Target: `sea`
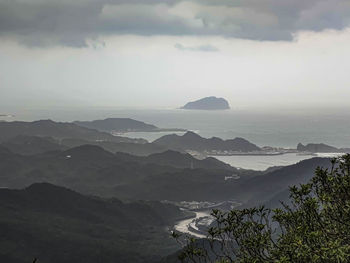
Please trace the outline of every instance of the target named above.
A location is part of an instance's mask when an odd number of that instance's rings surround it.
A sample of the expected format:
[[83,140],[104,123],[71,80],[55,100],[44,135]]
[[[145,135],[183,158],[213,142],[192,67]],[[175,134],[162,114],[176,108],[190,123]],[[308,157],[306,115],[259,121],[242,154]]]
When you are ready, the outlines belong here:
[[[268,110],[264,109],[244,110],[235,109],[224,111],[205,111],[170,109],[127,109],[105,108],[84,108],[74,109],[60,108],[51,110],[29,109],[10,112],[8,117],[2,116],[0,119],[8,121],[18,120],[29,121],[44,119],[51,119],[55,121],[68,122],[76,120],[87,120],[102,119],[111,117],[130,118],[153,124],[161,128],[181,128],[193,131],[206,138],[215,136],[224,139],[231,139],[237,137],[242,137],[259,146],[270,146],[288,148],[295,148],[299,142],[304,144],[311,143],[323,143],[338,147],[350,148],[350,109],[318,109]],[[271,166],[289,165],[314,156],[305,156],[294,154],[271,156],[221,156],[217,158],[234,166],[248,169],[263,170]],[[151,142],[162,136],[176,132],[131,132],[122,135],[133,138],[143,138]],[[184,133],[178,132],[179,136]]]

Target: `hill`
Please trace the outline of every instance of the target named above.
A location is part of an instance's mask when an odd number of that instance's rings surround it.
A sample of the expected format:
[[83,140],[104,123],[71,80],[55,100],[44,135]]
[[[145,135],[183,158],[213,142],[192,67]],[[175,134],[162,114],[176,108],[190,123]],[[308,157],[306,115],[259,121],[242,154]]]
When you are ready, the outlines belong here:
[[58,143],[60,142],[50,137],[41,137],[33,136],[19,135],[6,141],[1,144],[3,146],[15,153],[26,155],[32,155],[52,151],[62,150],[67,149],[67,147]]
[[208,139],[204,138],[193,132],[188,132],[181,136],[174,134],[164,136],[154,141],[153,143],[166,147],[170,149],[190,150],[201,151],[214,151],[212,150],[221,151],[231,151],[246,152],[257,151],[261,150],[259,147],[242,138],[237,138],[229,140],[223,140],[217,137],[213,137]]
[[158,154],[145,157],[139,157],[121,153],[113,154],[97,146],[86,145],[64,151],[52,152],[30,156],[17,155],[4,148],[0,148],[0,187],[21,188],[37,182],[47,182],[62,186],[68,187],[79,192],[107,197],[115,197],[125,200],[138,200],[207,201],[221,201],[234,199],[252,204],[267,201],[276,194],[286,189],[290,185],[302,183],[313,175],[314,169],[319,165],[324,166],[329,165],[329,160],[325,158],[315,158],[303,161],[297,164],[285,167],[265,173],[242,170],[238,170],[214,159],[210,158],[202,161],[196,160],[191,155],[185,155],[169,151],[162,154]]
[[316,153],[337,153],[337,152],[341,153],[350,152],[350,149],[343,148],[339,149],[335,147],[327,145],[328,144],[318,143],[319,144],[312,143],[305,145],[304,145],[300,143],[297,145],[297,149],[298,151]]
[[0,144],[10,150],[14,153],[25,155],[33,155],[46,152],[52,151],[63,150],[80,146],[85,145],[94,145],[102,147],[104,149],[113,153],[120,152],[128,153],[133,155],[142,156],[147,156],[151,154],[164,152],[169,148],[165,147],[151,143],[137,143],[140,141],[136,140],[136,143],[126,142],[102,141],[91,141],[82,139],[74,138],[67,138],[58,140],[51,137],[42,137],[34,136],[18,135]]
[[187,153],[181,153],[176,151],[170,150],[160,153],[150,154],[152,155],[137,158],[131,155],[121,153],[117,153],[118,158],[124,159],[126,161],[137,162],[147,164],[151,164],[151,163],[160,165],[169,166],[182,169],[187,168],[195,169],[202,168],[200,169],[218,170],[223,169],[221,170],[226,170],[238,172],[239,171],[235,168],[214,158],[210,157],[202,160],[198,160],[191,155]]
[[[71,188],[82,193],[110,197],[118,197],[124,199],[173,200],[198,200],[215,197],[215,191],[211,191],[213,187],[217,188],[226,183],[224,178],[236,173],[243,178],[248,178],[243,170],[237,170],[223,163],[212,158],[200,161],[195,160],[192,156],[166,152],[159,155],[147,157],[139,157],[123,154],[113,154],[97,146],[85,145],[64,151],[52,152],[29,156],[25,156],[12,153],[4,148],[0,153],[0,187],[21,188],[37,182],[47,182]],[[221,198],[228,193],[219,194],[217,198]],[[188,185],[182,190],[181,185]],[[194,169],[189,168],[193,162]],[[152,193],[152,189],[158,190]]]
[[165,229],[173,224],[174,220],[188,216],[175,206],[153,202],[144,202],[124,203],[116,199],[104,199],[82,195],[68,189],[45,183],[31,185],[27,188],[19,190],[0,189],[0,240],[1,244],[0,257],[0,262],[30,262],[35,256],[41,263],[75,262],[154,262],[178,248]]
[[126,153],[139,156],[145,156],[156,153],[160,153],[165,151],[169,148],[163,146],[151,143],[140,143],[122,142],[100,141],[89,141],[81,139],[72,138],[69,138],[61,140],[61,144],[67,147],[71,148],[80,146],[88,144],[102,147],[104,149],[113,153],[120,152]]
[[284,167],[266,174],[249,179],[238,186],[244,191],[240,191],[239,198],[242,200],[246,200],[245,206],[253,206],[258,204],[269,203],[274,204],[278,203],[278,198],[282,198],[284,196],[288,196],[288,192],[289,186],[297,185],[308,182],[313,176],[316,168],[319,167],[330,168],[331,163],[329,158],[314,158],[310,159],[304,160],[296,164]]
[[120,193],[125,192],[135,192],[136,197],[142,199],[148,199],[161,200],[166,196],[168,200],[186,200],[209,201],[237,200],[245,206],[251,206],[265,203],[279,193],[287,190],[289,186],[302,183],[307,181],[312,177],[317,166],[329,167],[329,158],[314,158],[308,160],[302,161],[294,165],[284,167],[268,173],[255,173],[251,172],[240,177],[242,178],[225,180],[222,174],[213,175],[207,170],[196,169],[192,170],[187,169],[182,171],[169,174],[165,173],[161,176],[157,178],[157,182],[153,181],[154,177],[146,177],[129,185],[118,186],[117,188]]
[[112,136],[111,134],[79,126],[73,123],[69,123],[55,122],[51,120],[39,120],[41,121],[27,122],[16,121],[14,122],[0,122],[0,142],[3,142],[20,135],[30,136],[47,137],[51,137],[55,139],[60,140],[66,138],[73,138],[82,139],[90,141],[101,141],[124,142],[140,143],[144,143],[147,141],[140,139],[133,139],[117,136]]
[[79,126],[80,126],[92,129],[109,132],[113,131],[118,132],[142,131],[153,131],[159,129],[159,128],[153,125],[144,123],[144,122],[139,121],[128,118],[108,118],[103,120],[83,121],[77,121],[73,122]]
[[230,109],[229,103],[223,98],[219,98],[212,96],[210,97],[208,97],[200,99],[196,101],[190,102],[183,106],[181,109],[192,110],[225,110]]

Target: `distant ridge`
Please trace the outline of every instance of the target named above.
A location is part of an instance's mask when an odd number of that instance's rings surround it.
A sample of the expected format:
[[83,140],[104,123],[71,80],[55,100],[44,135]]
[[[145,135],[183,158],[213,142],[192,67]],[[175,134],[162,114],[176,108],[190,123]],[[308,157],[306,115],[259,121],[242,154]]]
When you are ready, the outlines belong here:
[[83,121],[78,121],[72,122],[81,127],[98,130],[98,131],[111,133],[113,134],[117,133],[138,132],[158,132],[179,131],[184,132],[187,130],[176,128],[160,128],[154,125],[150,124],[140,121],[128,118],[108,118],[103,120]]
[[191,102],[188,103],[182,107],[181,108],[181,109],[192,110],[226,110],[230,109],[229,103],[223,98],[218,98],[214,96],[210,96],[212,97],[207,97]]
[[19,135],[30,136],[47,137],[51,137],[57,140],[61,140],[67,138],[75,138],[87,140],[92,141],[104,141],[123,142],[146,143],[147,141],[140,139],[132,139],[118,136],[114,136],[108,133],[95,130],[79,126],[73,123],[57,122],[50,120],[38,120],[40,121],[26,122],[21,121],[5,122],[0,122],[0,142],[4,142]]
[[149,131],[156,130],[159,128],[154,125],[148,124],[143,122],[128,118],[108,118],[103,120],[83,121],[75,121],[74,123],[80,126],[92,129],[96,129],[97,130],[110,132],[111,131],[123,132],[132,131]]
[[193,132],[188,132],[181,136],[174,134],[166,135],[158,139],[152,143],[157,144],[170,148],[169,149],[191,150],[200,151],[204,151],[208,150],[210,151],[214,150],[223,151],[237,151],[246,152],[257,151],[261,150],[258,146],[242,138],[237,138],[229,140],[223,140],[217,137],[213,137],[209,139],[204,138]]
[[161,165],[174,167],[179,168],[189,168],[193,169],[198,168],[205,169],[228,170],[237,172],[237,169],[212,157],[209,157],[202,160],[198,160],[191,155],[186,153],[181,153],[176,151],[170,150],[160,153],[152,154],[148,156],[144,157],[138,157],[123,153],[116,153],[117,157],[126,161],[133,162],[137,162],[147,164],[152,164],[150,163]]
[[[199,195],[192,192],[192,187],[202,180],[208,180],[212,182],[224,183],[223,177],[232,175],[232,173],[239,174],[244,172],[213,158],[198,160],[188,154],[183,154],[170,151],[145,157],[134,156],[123,153],[114,154],[94,145],[85,145],[62,151],[49,152],[30,156],[15,154],[0,145],[0,186],[10,188],[23,188],[35,183],[45,182],[69,188],[84,194],[106,197],[115,197],[127,200],[139,200],[143,199],[152,200],[186,200],[183,192],[187,192],[188,201]],[[178,183],[192,185],[188,190],[178,191]],[[175,184],[174,191],[170,194],[168,188]],[[163,185],[165,189],[158,193],[151,189],[162,189]],[[207,187],[201,191],[201,195],[206,195]],[[146,194],[149,190],[150,195]]]
[[350,152],[350,149],[348,148],[339,148],[341,149],[322,143],[310,143],[306,145],[304,145],[301,143],[300,143],[297,145],[297,149],[298,151],[316,153],[343,153]]

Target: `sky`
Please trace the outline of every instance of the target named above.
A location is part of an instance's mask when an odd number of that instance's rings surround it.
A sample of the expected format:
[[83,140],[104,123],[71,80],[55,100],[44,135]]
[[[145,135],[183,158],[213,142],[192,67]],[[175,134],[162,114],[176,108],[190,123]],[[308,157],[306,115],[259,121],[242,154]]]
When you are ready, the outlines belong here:
[[262,108],[337,107],[348,106],[350,91],[350,0],[228,0],[162,0],[0,0],[0,113],[19,108],[78,107],[153,108],[176,108],[190,101],[208,96],[225,97],[233,109],[250,108]]

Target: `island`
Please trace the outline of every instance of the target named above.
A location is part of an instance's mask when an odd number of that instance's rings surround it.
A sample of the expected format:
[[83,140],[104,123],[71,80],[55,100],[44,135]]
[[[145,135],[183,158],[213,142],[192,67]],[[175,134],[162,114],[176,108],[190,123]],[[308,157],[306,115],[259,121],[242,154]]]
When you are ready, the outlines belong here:
[[208,97],[200,99],[196,101],[190,102],[185,105],[179,109],[192,110],[226,110],[230,109],[229,103],[223,98],[218,98],[214,96],[210,96],[212,97]]

